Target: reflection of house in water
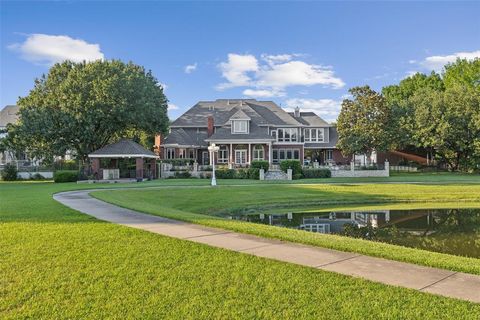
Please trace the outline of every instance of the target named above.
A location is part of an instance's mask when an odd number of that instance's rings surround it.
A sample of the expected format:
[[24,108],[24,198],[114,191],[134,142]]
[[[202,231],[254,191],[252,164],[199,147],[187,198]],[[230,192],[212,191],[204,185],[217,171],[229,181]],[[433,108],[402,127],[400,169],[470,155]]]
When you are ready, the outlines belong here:
[[340,233],[343,231],[345,224],[351,224],[358,227],[364,227],[369,225],[376,228],[386,224],[390,221],[390,210],[381,210],[383,211],[359,212],[342,212],[318,213],[318,215],[310,216],[304,216],[302,220],[303,223],[299,226],[300,229],[308,231],[324,233]]

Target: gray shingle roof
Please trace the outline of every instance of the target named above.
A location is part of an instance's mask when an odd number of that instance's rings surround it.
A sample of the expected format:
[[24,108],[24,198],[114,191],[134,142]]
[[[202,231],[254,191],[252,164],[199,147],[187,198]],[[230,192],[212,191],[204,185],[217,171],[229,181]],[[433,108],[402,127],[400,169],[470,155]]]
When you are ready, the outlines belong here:
[[[332,126],[316,114],[313,112],[300,112],[300,117],[295,117],[295,119],[305,125],[315,127],[327,127]],[[289,112],[290,116],[294,117],[294,112]]]
[[205,140],[208,141],[223,140],[246,140],[244,141],[253,140],[275,140],[268,133],[268,127],[260,127],[252,123],[251,122],[248,134],[232,134],[231,127],[222,127],[216,128],[215,132],[212,136]]
[[228,122],[237,112],[241,111],[250,118],[252,122],[258,125],[265,125],[280,126],[284,125],[291,126],[302,126],[302,124],[296,120],[272,101],[258,101],[254,99],[234,99],[230,100],[224,99],[219,99],[215,101],[203,101],[199,102],[178,118],[171,124],[171,128],[178,127],[207,127],[207,122],[208,116],[213,116],[215,126],[221,126]]
[[170,144],[185,146],[207,146],[205,139],[207,138],[207,134],[206,130],[204,131],[197,132],[197,129],[193,128],[172,128],[168,135],[165,139],[163,144],[167,145]]
[[139,157],[156,158],[157,156],[151,151],[146,149],[142,146],[134,141],[127,139],[121,139],[120,141],[112,144],[107,145],[89,154],[89,157],[105,157],[112,156]]

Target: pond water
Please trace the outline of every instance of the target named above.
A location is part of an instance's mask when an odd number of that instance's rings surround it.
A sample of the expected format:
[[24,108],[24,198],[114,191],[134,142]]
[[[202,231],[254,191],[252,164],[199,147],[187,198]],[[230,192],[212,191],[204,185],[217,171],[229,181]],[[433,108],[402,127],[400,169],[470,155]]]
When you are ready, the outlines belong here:
[[390,210],[356,211],[308,212],[300,212],[281,214],[263,214],[233,215],[228,218],[278,226],[299,229],[311,232],[338,234],[411,247],[463,256],[480,258],[480,209],[416,209],[414,210]]

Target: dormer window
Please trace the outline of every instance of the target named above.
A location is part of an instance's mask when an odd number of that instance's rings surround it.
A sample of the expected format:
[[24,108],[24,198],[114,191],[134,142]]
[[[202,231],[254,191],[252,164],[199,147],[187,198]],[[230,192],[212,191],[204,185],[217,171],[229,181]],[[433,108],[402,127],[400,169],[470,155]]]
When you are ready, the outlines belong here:
[[249,130],[248,125],[248,120],[232,120],[232,133],[237,134],[247,134]]

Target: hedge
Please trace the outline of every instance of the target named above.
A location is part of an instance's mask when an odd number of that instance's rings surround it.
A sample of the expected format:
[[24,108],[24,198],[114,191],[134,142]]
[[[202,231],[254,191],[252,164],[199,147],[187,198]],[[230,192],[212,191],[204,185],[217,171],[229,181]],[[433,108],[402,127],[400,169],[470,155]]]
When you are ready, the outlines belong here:
[[304,178],[330,178],[331,176],[331,171],[328,169],[303,169],[303,174]]
[[74,182],[78,181],[78,177],[79,175],[78,171],[74,170],[59,170],[54,173],[54,182],[57,183],[70,182]]
[[260,169],[264,169],[265,172],[268,171],[269,167],[269,162],[264,160],[256,160],[251,162],[251,168]]
[[302,168],[301,164],[299,160],[284,160],[280,162],[280,167],[282,171],[287,172],[287,169],[292,169],[292,175],[295,175],[302,174]]

